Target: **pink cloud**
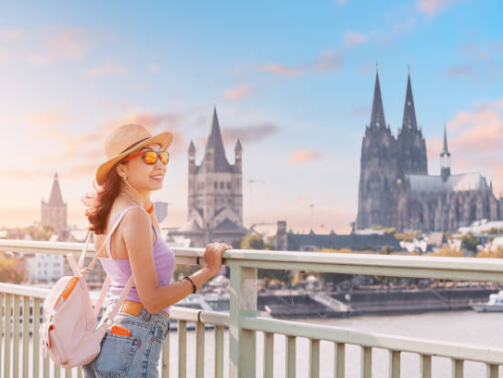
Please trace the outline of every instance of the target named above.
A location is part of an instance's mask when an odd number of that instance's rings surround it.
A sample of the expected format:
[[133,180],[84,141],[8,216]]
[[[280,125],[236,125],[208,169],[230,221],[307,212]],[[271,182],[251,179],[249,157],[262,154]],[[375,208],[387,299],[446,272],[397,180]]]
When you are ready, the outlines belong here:
[[61,58],[80,59],[83,57],[89,46],[89,40],[88,33],[83,30],[75,28],[65,28],[67,29],[62,29],[48,37],[47,44],[54,55]]
[[44,126],[49,126],[64,119],[64,117],[62,114],[55,112],[51,112],[49,113],[31,113],[26,116],[29,120],[29,121],[39,126],[46,127]]
[[349,48],[353,48],[358,45],[366,43],[368,40],[367,36],[363,35],[365,34],[349,31],[344,34],[343,41],[344,45]]
[[322,53],[312,61],[294,66],[289,66],[273,63],[274,64],[269,64],[263,67],[264,70],[272,74],[288,77],[298,77],[310,73],[326,73],[338,69],[341,65],[342,57],[337,52],[330,50],[322,52]]
[[254,86],[250,85],[244,85],[242,86],[224,91],[223,96],[228,100],[240,100],[244,98],[248,97],[256,92],[256,88]]
[[14,42],[18,41],[22,38],[23,34],[21,31],[17,30],[3,30],[1,31],[0,32],[0,40],[4,40],[10,42]]
[[308,150],[298,150],[293,152],[290,158],[289,162],[292,164],[296,164],[308,161],[320,159],[321,155],[314,151]]
[[297,77],[301,75],[301,70],[297,68],[285,66],[285,65],[274,63],[270,63],[264,67],[264,70],[269,73],[282,76],[293,77]]
[[110,62],[106,62],[106,63],[99,67],[94,67],[89,69],[85,71],[86,76],[97,77],[112,74],[125,74],[128,72],[128,68],[124,66],[118,65],[115,64]]
[[313,70],[318,73],[328,72],[339,68],[341,63],[341,59],[339,55],[333,51],[325,51],[316,59],[313,65]]
[[431,17],[436,15],[442,11],[461,1],[459,0],[419,0],[417,3],[417,9],[421,12],[426,14]]

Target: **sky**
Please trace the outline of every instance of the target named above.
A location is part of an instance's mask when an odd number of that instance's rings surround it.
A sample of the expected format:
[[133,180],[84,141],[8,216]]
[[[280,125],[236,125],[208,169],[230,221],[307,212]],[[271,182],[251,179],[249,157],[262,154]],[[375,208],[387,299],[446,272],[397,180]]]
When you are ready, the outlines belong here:
[[168,130],[175,134],[163,189],[152,193],[152,199],[169,202],[168,227],[182,226],[187,220],[188,145],[192,139],[196,147],[196,163],[200,164],[211,126],[211,117],[216,106],[229,162],[234,163],[234,147],[239,137],[243,147],[243,194],[245,227],[257,222],[275,225],[278,220],[286,220],[288,230],[348,233],[357,213],[359,170],[362,136],[369,121],[376,72],[378,68],[386,120],[395,136],[401,126],[407,78],[410,71],[418,124],[426,139],[430,174],[439,175],[443,127],[447,129],[453,174],[480,171],[493,183],[497,197],[503,190],[503,2],[495,0],[439,0],[375,1],[335,0],[272,2],[268,1],[156,2],[108,1],[67,2],[47,1],[39,2],[2,1],[0,23],[0,226],[24,226],[40,219],[40,201],[49,197],[54,175],[57,171],[63,196],[68,205],[69,225],[87,227],[81,198],[92,188],[96,168],[104,159],[104,140],[112,128],[128,122],[140,122],[156,133]]

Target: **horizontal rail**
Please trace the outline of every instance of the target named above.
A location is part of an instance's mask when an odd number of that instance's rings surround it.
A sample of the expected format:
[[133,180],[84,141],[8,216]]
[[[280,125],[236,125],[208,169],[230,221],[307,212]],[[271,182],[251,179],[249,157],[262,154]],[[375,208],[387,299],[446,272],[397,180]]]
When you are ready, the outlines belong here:
[[503,362],[503,349],[468,346],[461,344],[395,336],[363,332],[331,326],[326,326],[257,317],[242,316],[240,320],[243,328],[250,330],[275,333],[289,336],[323,340],[346,344],[351,344],[366,347],[372,347],[439,357],[467,360],[499,365]]
[[[291,270],[309,270],[338,273],[378,275],[403,277],[436,278],[503,282],[503,259],[487,259],[442,257],[357,254],[322,253],[312,252],[278,251],[236,250],[224,251],[223,260],[224,265],[230,265],[266,269]],[[59,255],[80,252],[84,243],[48,242],[38,241],[0,240],[0,250],[24,253],[43,253]],[[178,264],[204,265],[204,248],[172,248],[176,255]],[[88,252],[88,256],[96,251],[91,243]]]

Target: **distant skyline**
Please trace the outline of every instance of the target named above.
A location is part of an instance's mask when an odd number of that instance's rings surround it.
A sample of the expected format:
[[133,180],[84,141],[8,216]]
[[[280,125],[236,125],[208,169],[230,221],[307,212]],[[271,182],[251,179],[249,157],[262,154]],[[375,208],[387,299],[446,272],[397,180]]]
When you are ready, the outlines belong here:
[[[152,199],[170,202],[166,227],[183,226],[187,216],[187,152],[190,141],[195,141],[197,165],[201,160],[216,106],[229,161],[233,164],[233,149],[238,137],[243,144],[244,223],[248,226],[253,223],[286,220],[289,228],[304,231],[347,233],[356,217],[361,141],[370,116],[377,61],[386,120],[395,135],[401,126],[409,65],[418,123],[426,139],[430,174],[439,174],[443,129],[446,124],[453,173],[481,171],[493,185],[497,197],[503,190],[503,31],[503,3],[495,0],[417,0],[381,2],[346,0],[272,3],[263,1],[248,3],[226,1],[191,3],[88,2],[79,4],[56,1],[2,4],[0,15],[0,157],[0,226],[27,225],[40,218],[40,201],[49,197],[54,173],[58,174],[64,201],[68,203],[69,224],[87,226],[81,199],[92,186],[95,169],[104,158],[103,141],[111,128],[126,122],[142,122],[155,133],[169,129],[175,135],[163,190],[153,193]],[[265,182],[253,184],[251,199],[249,179]]]

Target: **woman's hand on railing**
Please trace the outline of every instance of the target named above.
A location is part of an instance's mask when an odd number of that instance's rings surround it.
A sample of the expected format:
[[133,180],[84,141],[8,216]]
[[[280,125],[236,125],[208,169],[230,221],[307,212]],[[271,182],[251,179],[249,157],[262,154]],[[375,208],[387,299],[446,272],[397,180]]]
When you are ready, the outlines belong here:
[[212,275],[216,275],[221,269],[222,263],[222,255],[224,251],[233,248],[225,243],[213,243],[208,245],[207,246],[204,255],[204,259],[206,263],[206,268],[210,271]]

